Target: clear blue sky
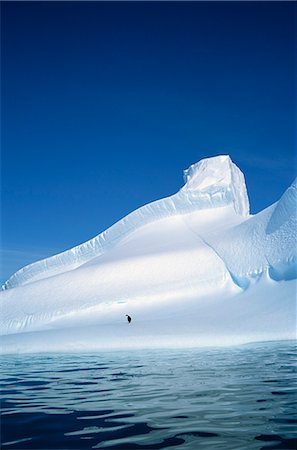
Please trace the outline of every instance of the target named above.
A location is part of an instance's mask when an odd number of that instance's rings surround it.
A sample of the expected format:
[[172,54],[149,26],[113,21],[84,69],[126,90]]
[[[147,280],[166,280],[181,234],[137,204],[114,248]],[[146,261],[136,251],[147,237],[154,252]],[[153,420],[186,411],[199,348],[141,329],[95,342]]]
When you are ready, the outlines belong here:
[[175,192],[182,186],[182,170],[204,157],[228,153],[245,174],[253,213],[265,208],[278,199],[294,178],[294,31],[293,2],[191,2],[187,3],[125,2],[2,2],[2,253],[4,262],[1,281],[25,264],[64,250],[91,238],[139,206]]

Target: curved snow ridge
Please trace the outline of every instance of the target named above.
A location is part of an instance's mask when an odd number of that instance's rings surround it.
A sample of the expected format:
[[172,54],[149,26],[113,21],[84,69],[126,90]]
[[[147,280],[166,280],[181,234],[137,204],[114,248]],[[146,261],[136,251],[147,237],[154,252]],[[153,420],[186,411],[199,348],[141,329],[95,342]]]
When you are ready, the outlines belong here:
[[184,171],[185,185],[179,192],[171,196],[148,204],[134,211],[92,239],[69,250],[26,266],[18,271],[4,283],[3,290],[19,286],[75,269],[90,260],[103,254],[107,250],[113,247],[125,237],[137,229],[152,222],[171,216],[182,215],[195,211],[232,205],[237,214],[246,217],[249,213],[249,203],[243,174],[227,155],[223,155],[202,160]]
[[263,273],[267,273],[268,277],[275,281],[290,280],[297,278],[297,268],[296,264],[297,258],[297,216],[296,211],[297,197],[296,180],[286,191],[278,202],[265,209],[256,215],[251,217],[239,224],[225,231],[222,237],[212,233],[208,235],[206,241],[217,253],[225,263],[235,283],[244,288],[248,286],[251,281],[259,279]]
[[288,189],[287,189],[278,202],[266,228],[266,233],[269,234],[273,233],[279,228],[287,221],[292,217],[296,222],[297,210],[297,177]]

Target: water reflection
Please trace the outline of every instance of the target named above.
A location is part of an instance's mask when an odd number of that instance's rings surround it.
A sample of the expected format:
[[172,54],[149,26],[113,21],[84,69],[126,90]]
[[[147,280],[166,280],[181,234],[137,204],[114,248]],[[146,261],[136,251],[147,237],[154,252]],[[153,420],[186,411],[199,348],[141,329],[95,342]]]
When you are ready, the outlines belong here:
[[296,379],[296,348],[294,342],[279,342],[220,349],[159,350],[89,354],[8,355],[2,358],[2,432],[3,448],[40,448],[53,449],[74,448],[151,449],[179,447],[183,449],[224,449],[297,448]]

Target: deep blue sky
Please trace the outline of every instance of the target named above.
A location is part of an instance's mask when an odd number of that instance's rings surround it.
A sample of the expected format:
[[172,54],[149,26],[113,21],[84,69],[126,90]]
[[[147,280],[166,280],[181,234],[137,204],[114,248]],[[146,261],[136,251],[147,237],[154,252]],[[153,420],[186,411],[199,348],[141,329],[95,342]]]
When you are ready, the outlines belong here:
[[253,213],[257,212],[277,200],[294,178],[294,35],[293,2],[206,2],[175,3],[57,2],[2,2],[2,248],[4,263],[1,281],[23,265],[69,248],[94,236],[137,207],[177,191],[182,186],[182,170],[204,157],[228,153],[245,174]]

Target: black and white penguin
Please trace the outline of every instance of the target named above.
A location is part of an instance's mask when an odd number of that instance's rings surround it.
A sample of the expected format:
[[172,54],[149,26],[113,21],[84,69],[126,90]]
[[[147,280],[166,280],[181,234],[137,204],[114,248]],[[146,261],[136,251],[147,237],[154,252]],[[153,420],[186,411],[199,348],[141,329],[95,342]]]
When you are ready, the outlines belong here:
[[132,318],[130,316],[126,314],[126,316],[129,324],[130,323],[131,323]]

